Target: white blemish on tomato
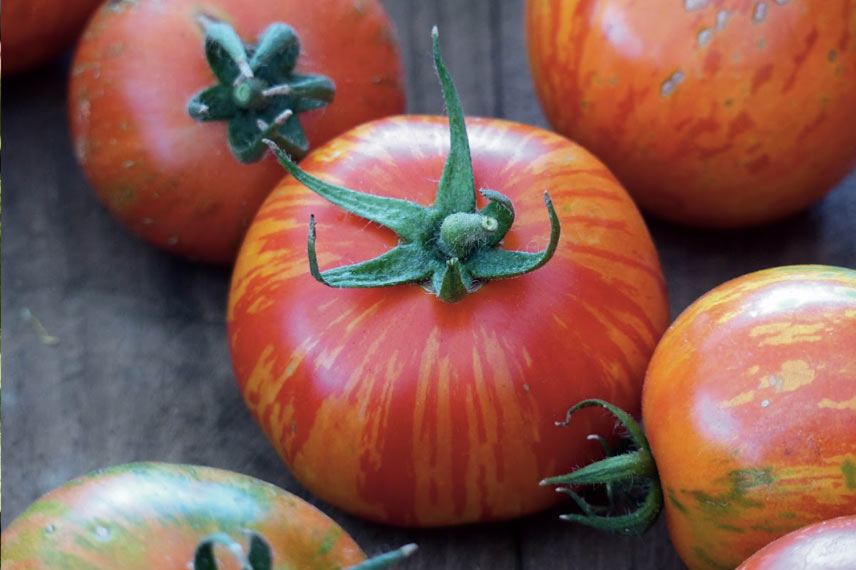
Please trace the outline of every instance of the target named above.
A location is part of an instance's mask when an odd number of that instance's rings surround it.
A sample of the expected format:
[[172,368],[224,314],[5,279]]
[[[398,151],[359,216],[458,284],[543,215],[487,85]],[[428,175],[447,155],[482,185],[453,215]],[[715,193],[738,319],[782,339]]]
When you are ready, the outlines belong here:
[[684,0],[685,9],[688,11],[694,11],[703,8],[709,4],[710,0]]
[[661,86],[661,96],[666,97],[673,93],[677,86],[682,83],[685,78],[685,74],[681,71],[677,69]]
[[767,408],[770,404],[770,400],[766,399],[761,402],[761,407]]
[[698,35],[698,41],[699,47],[704,47],[711,40],[713,33],[709,28],[704,28]]
[[767,13],[767,6],[766,2],[758,2],[755,6],[753,14],[753,20],[755,23],[759,23],[763,22],[766,17]]
[[718,32],[724,29],[727,23],[729,14],[727,10],[721,10],[717,13],[716,20],[716,28]]

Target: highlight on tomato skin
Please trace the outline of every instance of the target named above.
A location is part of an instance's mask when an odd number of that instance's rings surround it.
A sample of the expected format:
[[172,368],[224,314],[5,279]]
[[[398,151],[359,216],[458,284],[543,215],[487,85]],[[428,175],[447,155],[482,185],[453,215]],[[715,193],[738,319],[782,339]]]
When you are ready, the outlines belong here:
[[[664,507],[671,539],[680,557],[691,570],[734,568],[760,548],[792,530],[818,521],[856,513],[856,361],[852,358],[856,339],[856,269],[808,265],[770,268],[738,277],[709,291],[684,310],[660,339],[649,364],[643,389],[642,412],[647,439],[632,419],[612,411],[633,437],[630,449],[566,475],[557,475],[544,481],[573,497],[582,511],[562,518],[617,532],[643,532],[653,524],[660,508]],[[605,484],[610,491],[629,484],[645,493],[629,512],[615,510],[610,504],[591,506],[579,496],[577,485]],[[572,408],[574,415],[584,406],[612,407],[604,402],[589,399]]]
[[757,552],[741,564],[737,570],[851,570],[856,567],[856,514],[832,519],[813,524],[792,532],[772,542]]
[[592,151],[612,169],[643,210],[667,220],[692,227],[735,228],[754,226],[795,214],[821,198],[856,166],[856,2],[850,0],[813,1],[697,0],[527,0],[525,23],[530,67],[541,108],[553,128]]
[[115,466],[85,474],[45,494],[8,525],[2,534],[3,569],[11,570],[51,570],[71,568],[90,570],[189,570],[215,570],[219,569],[270,570],[274,568],[319,568],[366,570],[385,567],[413,553],[414,544],[368,560],[346,531],[310,504],[273,485],[242,474],[204,466],[146,462]]
[[405,111],[402,64],[393,25],[379,1],[321,0],[309,3],[298,0],[170,0],[138,0],[134,2],[107,2],[93,15],[75,51],[69,86],[68,112],[75,155],[99,200],[124,226],[148,242],[173,253],[202,262],[231,265],[245,231],[259,205],[284,174],[260,139],[273,138],[296,156],[365,121]]
[[[429,271],[425,282],[370,288],[338,288],[341,268],[370,262],[408,244],[385,226],[344,210],[289,176],[269,195],[248,231],[233,271],[227,318],[232,364],[247,405],[296,478],[316,496],[358,516],[395,525],[431,527],[510,519],[548,508],[562,498],[536,484],[545,474],[590,461],[603,454],[599,443],[585,440],[586,433],[609,433],[613,420],[595,410],[581,415],[579,424],[562,433],[553,426],[571,404],[586,397],[610,398],[638,415],[642,378],[653,348],[668,323],[668,304],[659,258],[643,220],[629,196],[602,163],[584,149],[550,131],[502,120],[470,118],[457,122],[443,116],[401,116],[365,123],[310,153],[298,166],[312,178],[383,199],[414,202],[413,217],[436,202],[446,170],[454,138],[451,131],[466,128],[473,179],[466,184],[468,211],[500,213],[491,201],[513,203],[513,222],[499,244],[488,241],[491,251],[547,253],[554,232],[543,192],[548,191],[561,233],[551,258],[529,274],[465,284],[466,295],[440,299]],[[474,261],[451,246],[442,255],[464,258],[462,263],[420,255],[413,258],[440,270]],[[416,231],[413,241],[432,241]],[[431,231],[442,228],[440,215]]]

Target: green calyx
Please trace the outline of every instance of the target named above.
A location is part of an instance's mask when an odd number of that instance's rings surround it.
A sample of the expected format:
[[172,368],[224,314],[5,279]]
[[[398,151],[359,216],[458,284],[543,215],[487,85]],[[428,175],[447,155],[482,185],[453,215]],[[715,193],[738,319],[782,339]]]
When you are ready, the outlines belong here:
[[267,150],[263,139],[273,140],[293,156],[300,158],[307,153],[309,145],[298,118],[299,113],[324,106],[334,99],[335,87],[331,80],[323,76],[296,74],[294,70],[300,51],[299,39],[294,29],[283,23],[272,23],[261,35],[256,44],[245,44],[230,25],[201,14],[198,19],[205,33],[205,49],[207,60],[219,83],[194,95],[187,107],[188,114],[196,121],[229,121],[229,147],[239,161],[247,163],[259,160]]
[[443,301],[454,302],[477,289],[482,281],[518,276],[533,271],[548,262],[556,250],[560,233],[558,217],[548,194],[543,193],[551,225],[549,245],[542,251],[535,253],[505,250],[498,247],[514,222],[514,208],[509,198],[494,190],[482,189],[478,191],[490,203],[481,210],[476,210],[476,193],[469,145],[464,117],[456,91],[440,54],[436,26],[432,32],[434,60],[443,91],[449,118],[451,145],[433,205],[426,207],[406,200],[361,193],[325,182],[301,170],[274,141],[266,141],[283,166],[294,178],[319,195],[346,210],[394,231],[401,238],[398,246],[374,259],[320,272],[315,251],[316,233],[314,217],[310,220],[308,251],[311,273],[316,280],[331,287],[348,288],[382,287],[414,282],[426,285]]
[[[243,546],[226,533],[215,533],[202,540],[197,546],[193,561],[193,570],[218,570],[219,568],[214,550],[215,546],[220,545],[240,566],[241,570],[273,570],[273,556],[271,548],[266,539],[256,532],[245,531],[249,538],[249,548],[245,551]],[[393,565],[414,553],[417,549],[416,544],[408,544],[396,550],[376,556],[356,565],[350,566],[341,570],[377,570]]]
[[[582,514],[566,514],[559,517],[565,520],[620,534],[637,535],[644,533],[655,523],[663,504],[663,496],[656,465],[647,440],[639,424],[629,414],[609,403],[595,398],[581,402],[570,409],[564,422],[556,422],[560,426],[567,425],[573,413],[585,407],[597,406],[604,408],[613,414],[627,433],[630,451],[615,454],[600,436],[589,436],[601,441],[607,452],[606,458],[568,474],[547,478],[540,482],[542,486],[557,485],[557,491],[568,494],[582,511]],[[576,485],[605,485],[609,504],[603,506],[590,504],[571,488]],[[622,514],[614,514],[616,498],[630,504],[630,509]],[[616,497],[616,487],[620,488],[622,497]]]

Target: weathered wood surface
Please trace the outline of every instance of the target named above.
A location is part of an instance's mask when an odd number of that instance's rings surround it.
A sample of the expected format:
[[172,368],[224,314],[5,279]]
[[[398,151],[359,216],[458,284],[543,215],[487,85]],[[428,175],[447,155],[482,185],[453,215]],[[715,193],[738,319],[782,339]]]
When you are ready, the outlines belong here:
[[[402,567],[413,569],[557,569],[562,568],[660,570],[683,568],[669,542],[663,521],[644,538],[609,537],[556,520],[557,511],[507,523],[424,531],[391,528],[362,521],[313,499],[289,474],[244,407],[230,368],[224,325],[229,271],[190,263],[151,248],[125,232],[97,203],[72,156],[64,105],[67,62],[59,61],[38,72],[3,81],[3,276],[2,309],[5,319],[3,339],[3,526],[42,493],[82,473],[104,466],[138,460],[158,460],[205,464],[239,471],[268,480],[318,504],[345,527],[370,554],[411,541],[420,543],[421,552]],[[535,100],[527,67],[522,25],[522,0],[384,0],[399,33],[406,70],[410,113],[440,113],[443,106],[430,58],[430,26],[440,25],[446,57],[467,114],[503,117],[546,127]],[[693,231],[651,220],[650,227],[662,255],[674,316],[705,291],[730,278],[759,268],[794,263],[818,263],[856,267],[856,172],[818,205],[791,219],[755,230],[727,233]],[[26,313],[36,316],[58,343],[45,344]]]

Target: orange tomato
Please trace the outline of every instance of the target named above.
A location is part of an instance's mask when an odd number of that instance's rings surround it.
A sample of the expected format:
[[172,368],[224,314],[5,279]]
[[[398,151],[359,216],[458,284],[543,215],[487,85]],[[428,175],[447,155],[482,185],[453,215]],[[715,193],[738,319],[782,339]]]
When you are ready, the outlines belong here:
[[3,570],[56,570],[73,568],[91,570],[181,570],[209,568],[237,569],[233,555],[225,548],[214,548],[215,565],[192,564],[199,544],[214,536],[225,537],[246,551],[250,533],[259,534],[271,549],[274,565],[257,564],[254,568],[340,568],[360,563],[366,559],[359,547],[343,529],[310,504],[272,485],[245,475],[209,467],[160,463],[132,463],[92,472],[47,493],[9,524],[2,534]]
[[349,0],[260,0],[249,2],[242,0],[138,0],[134,2],[108,2],[94,15],[83,35],[74,58],[69,89],[69,112],[75,153],[100,200],[120,222],[147,241],[175,253],[207,262],[231,264],[245,231],[259,205],[284,173],[270,155],[252,164],[241,163],[228,149],[229,129],[225,121],[197,122],[188,115],[188,104],[195,95],[217,82],[206,59],[201,15],[229,23],[243,42],[253,44],[268,26],[278,21],[290,25],[299,36],[300,50],[295,72],[329,77],[337,88],[332,102],[325,107],[296,114],[311,148],[362,122],[405,110],[398,49],[391,23],[378,0],[354,3]]
[[[287,176],[267,199],[250,228],[235,265],[228,307],[229,340],[236,376],[250,410],[299,480],[320,498],[361,516],[398,525],[435,526],[518,517],[553,505],[561,498],[536,484],[546,474],[594,459],[602,450],[584,435],[609,432],[613,421],[605,415],[591,415],[568,433],[554,427],[569,405],[585,397],[613,398],[638,413],[642,377],[654,346],[668,323],[668,306],[658,256],[638,210],[610,172],[590,153],[552,132],[503,120],[467,119],[475,186],[505,193],[514,204],[514,223],[502,242],[502,249],[532,251],[544,248],[550,228],[542,192],[549,191],[562,229],[555,255],[532,274],[488,281],[456,303],[443,302],[416,283],[373,289],[336,289],[313,280],[307,258],[307,233],[311,214],[318,223],[318,260],[322,268],[371,259],[399,243],[393,231],[345,212]],[[433,203],[450,148],[446,117],[408,116],[383,119],[355,128],[308,155],[300,167],[315,176],[352,189],[428,205]]]
[[733,568],[763,546],[790,531],[814,522],[856,512],[856,291],[856,270],[821,266],[792,266],[765,270],[746,275],[715,288],[687,308],[664,335],[650,362],[643,393],[643,419],[663,490],[670,534],[677,550],[689,567],[698,570]]
[[613,170],[642,208],[666,219],[690,225],[729,228],[758,224],[797,212],[823,196],[856,165],[856,0],[527,0],[526,22],[529,57],[537,94],[551,126],[595,153]]

